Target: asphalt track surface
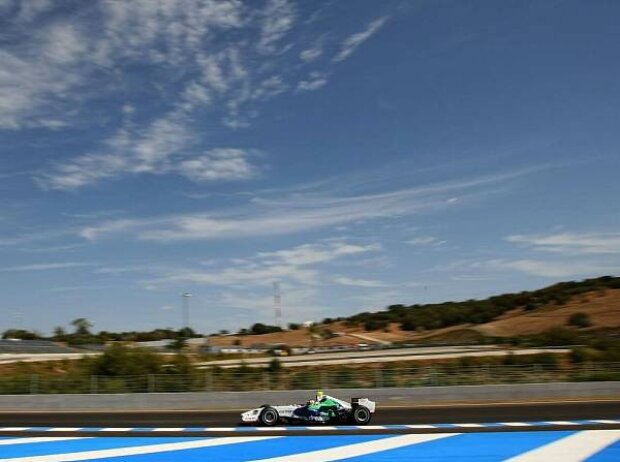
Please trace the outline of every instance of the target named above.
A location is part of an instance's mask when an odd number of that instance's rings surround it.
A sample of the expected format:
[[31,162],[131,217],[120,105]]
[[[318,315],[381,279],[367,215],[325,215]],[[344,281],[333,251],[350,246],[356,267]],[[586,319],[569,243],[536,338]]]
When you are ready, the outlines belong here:
[[[473,423],[535,421],[557,421],[597,419],[618,419],[620,415],[620,400],[611,401],[500,404],[435,406],[406,408],[401,407],[385,408],[378,407],[371,425],[454,424],[466,422]],[[175,427],[232,427],[240,425],[239,411],[165,411],[91,412],[0,412],[0,427]],[[556,426],[547,426],[541,430],[557,430]],[[308,434],[307,430],[300,430],[299,434]],[[619,424],[608,428],[620,428]],[[273,432],[265,430],[265,435]],[[495,428],[488,431],[500,431]],[[377,433],[386,433],[378,429]],[[437,432],[437,430],[430,430],[426,432]],[[320,430],[311,433],[319,434]],[[114,436],[113,432],[108,436]]]

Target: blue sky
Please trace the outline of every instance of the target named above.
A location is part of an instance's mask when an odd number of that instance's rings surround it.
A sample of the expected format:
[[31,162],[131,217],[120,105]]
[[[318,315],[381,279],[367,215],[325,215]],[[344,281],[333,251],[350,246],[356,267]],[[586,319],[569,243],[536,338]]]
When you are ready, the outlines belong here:
[[281,281],[285,322],[333,317],[397,303],[407,304],[485,297],[491,294],[535,288],[557,281],[619,273],[620,264],[619,166],[620,42],[617,25],[620,3],[612,1],[337,1],[231,1],[167,0],[65,2],[0,0],[0,289],[0,327],[17,326],[44,331],[84,315],[99,329],[117,330],[180,326],[180,293],[191,291],[192,326],[206,332],[244,327],[256,322],[273,322],[272,282]]

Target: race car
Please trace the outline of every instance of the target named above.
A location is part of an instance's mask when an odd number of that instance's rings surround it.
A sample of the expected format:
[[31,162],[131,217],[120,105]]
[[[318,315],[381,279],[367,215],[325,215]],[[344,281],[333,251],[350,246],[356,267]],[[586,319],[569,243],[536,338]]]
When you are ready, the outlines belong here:
[[330,424],[348,424],[365,425],[369,423],[375,411],[376,403],[366,398],[353,398],[350,403],[324,394],[318,391],[315,400],[310,400],[304,404],[276,405],[264,404],[257,408],[241,413],[241,421],[245,424],[255,424],[267,426],[273,426],[279,423],[307,423]]

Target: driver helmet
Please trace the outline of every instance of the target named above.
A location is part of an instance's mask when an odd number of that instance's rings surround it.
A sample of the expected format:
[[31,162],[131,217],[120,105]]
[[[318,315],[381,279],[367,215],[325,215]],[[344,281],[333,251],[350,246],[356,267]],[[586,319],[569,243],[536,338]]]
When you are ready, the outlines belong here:
[[325,396],[322,390],[318,390],[316,394],[316,401],[319,402],[323,400]]

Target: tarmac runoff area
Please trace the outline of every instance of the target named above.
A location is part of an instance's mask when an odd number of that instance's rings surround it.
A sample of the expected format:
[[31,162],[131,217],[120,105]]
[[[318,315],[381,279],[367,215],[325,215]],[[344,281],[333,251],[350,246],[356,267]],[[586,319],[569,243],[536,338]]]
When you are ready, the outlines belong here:
[[84,461],[121,462],[202,462],[209,460],[221,462],[245,461],[258,462],[314,462],[345,461],[350,462],[441,461],[576,462],[620,462],[620,401],[579,402],[436,406],[409,408],[379,408],[372,424],[364,427],[348,426],[284,426],[275,428],[238,426],[239,412],[140,412],[86,413],[82,412],[0,413],[0,462],[61,462]]
[[579,401],[548,403],[513,403],[474,405],[455,405],[378,408],[370,425],[364,427],[315,425],[311,427],[296,425],[270,427],[240,426],[240,411],[215,411],[67,412],[10,412],[0,413],[0,436],[16,436],[26,434],[30,437],[57,436],[74,436],[78,433],[82,436],[156,436],[164,434],[168,436],[233,436],[262,434],[266,436],[336,434],[391,434],[460,432],[509,432],[527,429],[532,430],[620,429],[620,400]]
[[[564,354],[569,353],[571,349],[561,348],[537,348],[507,349],[494,346],[462,346],[458,347],[424,347],[389,349],[349,352],[339,352],[286,356],[278,357],[283,367],[303,367],[321,365],[360,364],[382,362],[380,363],[392,362],[426,360],[447,359],[466,357],[481,357],[515,355],[531,355],[543,353]],[[216,366],[222,368],[232,368],[237,367],[242,363],[248,367],[261,367],[267,365],[274,358],[267,357],[221,360],[197,363],[198,368],[207,368]]]
[[[356,364],[363,364],[368,363],[444,359],[467,357],[504,356],[508,354],[521,355],[529,355],[543,353],[566,354],[571,349],[559,348],[539,348],[507,349],[491,345],[486,346],[430,347],[398,348],[374,350],[334,352],[286,356],[278,357],[284,367],[303,367],[321,365]],[[86,356],[99,356],[100,352],[86,352],[80,353],[36,354],[0,354],[0,364],[9,364],[17,362],[39,362],[82,359]],[[209,368],[215,366],[223,368],[236,368],[243,362],[247,367],[262,367],[269,364],[273,357],[258,357],[253,358],[221,360],[197,363],[198,368]]]

